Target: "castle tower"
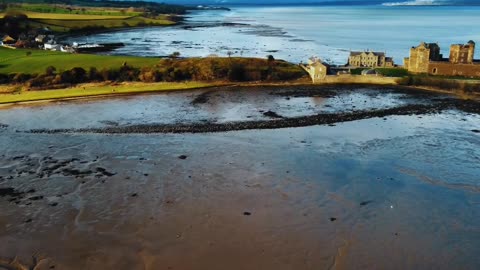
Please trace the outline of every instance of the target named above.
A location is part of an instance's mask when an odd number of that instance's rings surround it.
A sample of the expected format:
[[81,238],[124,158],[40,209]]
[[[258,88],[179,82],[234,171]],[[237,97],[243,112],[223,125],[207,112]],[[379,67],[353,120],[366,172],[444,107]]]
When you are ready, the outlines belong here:
[[469,45],[468,60],[469,63],[473,63],[474,60],[475,46],[476,45],[474,41],[470,40],[467,44]]
[[440,61],[442,57],[440,53],[440,48],[437,44],[433,43],[428,43],[422,42],[419,46],[410,48],[410,58],[404,60],[407,62],[406,65],[409,71],[415,73],[428,73],[428,69],[430,61]]
[[451,44],[449,61],[454,64],[471,64],[473,63],[475,48],[475,43],[472,41],[470,41],[466,44],[456,44],[452,45]]

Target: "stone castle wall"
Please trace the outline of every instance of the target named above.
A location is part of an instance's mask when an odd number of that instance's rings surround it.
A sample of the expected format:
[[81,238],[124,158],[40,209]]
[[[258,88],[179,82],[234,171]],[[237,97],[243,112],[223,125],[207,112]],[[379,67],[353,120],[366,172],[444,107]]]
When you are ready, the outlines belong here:
[[449,62],[430,62],[428,66],[428,73],[433,75],[454,76],[476,77],[480,77],[480,64],[453,64]]

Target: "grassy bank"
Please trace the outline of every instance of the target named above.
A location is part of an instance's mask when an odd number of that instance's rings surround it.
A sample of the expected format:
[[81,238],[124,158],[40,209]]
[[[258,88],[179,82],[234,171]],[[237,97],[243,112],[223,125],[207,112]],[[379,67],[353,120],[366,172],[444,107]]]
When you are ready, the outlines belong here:
[[122,94],[167,91],[182,90],[202,88],[214,86],[220,84],[196,82],[172,83],[146,83],[136,82],[134,83],[110,84],[89,84],[79,85],[75,87],[66,89],[56,90],[30,91],[22,91],[12,94],[0,94],[0,104],[22,102],[48,100],[62,99],[97,96]]
[[75,67],[79,67],[87,69],[93,66],[98,69],[109,68],[119,68],[125,63],[131,66],[140,67],[152,66],[159,62],[159,58],[148,58],[121,56],[107,56],[88,54],[74,54],[59,52],[55,52],[39,50],[15,49],[9,49],[0,47],[0,73],[4,74],[15,73],[38,74],[44,73],[47,67],[54,66],[58,71],[71,69]]
[[416,75],[412,75],[403,78],[398,81],[400,85],[429,88],[441,90],[447,92],[461,95],[466,94],[480,94],[480,80],[468,79],[463,78],[461,79],[456,79],[441,77],[434,76]]

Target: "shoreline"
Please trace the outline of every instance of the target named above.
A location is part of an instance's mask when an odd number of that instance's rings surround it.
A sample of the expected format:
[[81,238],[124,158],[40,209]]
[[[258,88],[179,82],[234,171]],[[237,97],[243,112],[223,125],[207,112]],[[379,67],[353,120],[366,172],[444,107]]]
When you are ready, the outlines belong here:
[[[480,114],[480,100],[463,100],[457,96],[431,91],[422,91],[408,87],[396,86],[347,84],[339,85],[308,85],[300,84],[245,84],[217,86],[211,86],[200,88],[193,88],[186,94],[193,99],[185,106],[211,106],[210,97],[217,96],[222,91],[227,97],[232,94],[249,92],[251,97],[261,98],[263,94],[283,97],[288,100],[299,97],[323,98],[328,99],[343,95],[344,92],[366,91],[385,92],[400,94],[423,101],[419,103],[399,104],[392,107],[384,107],[360,108],[344,111],[318,111],[306,114],[289,116],[278,111],[274,107],[259,111],[264,115],[261,119],[252,119],[230,120],[223,122],[218,122],[214,118],[195,122],[188,122],[178,121],[170,123],[149,123],[143,124],[127,123],[120,125],[109,125],[100,127],[50,128],[28,128],[17,130],[17,132],[36,134],[180,134],[211,133],[248,130],[260,130],[277,129],[326,125],[333,126],[339,123],[376,118],[385,118],[391,116],[418,115],[430,115],[452,110],[461,111],[467,113]],[[262,97],[265,102],[269,102],[269,98]],[[209,89],[209,90],[194,92],[199,89]],[[94,105],[101,107],[102,103]],[[132,93],[126,93],[126,97]]]
[[[32,99],[8,101],[2,101],[2,96],[14,96],[23,94],[0,94],[0,109],[8,108],[19,105],[38,104],[50,103],[57,101],[72,101],[96,99],[106,99],[116,97],[166,93],[180,91],[195,91],[205,89],[221,87],[273,87],[277,88],[284,87],[318,87],[318,88],[335,86],[334,87],[360,86],[375,87],[389,87],[402,90],[435,93],[449,95],[459,99],[474,100],[480,100],[480,94],[474,93],[468,94],[449,91],[430,87],[409,86],[394,84],[390,84],[352,83],[336,83],[310,84],[303,82],[263,83],[237,83],[215,82],[200,82],[190,81],[186,82],[171,83],[169,84],[176,87],[160,89],[153,89],[157,86],[161,86],[168,83],[123,83],[116,85],[106,85],[103,83],[95,83],[81,84],[71,88],[67,88],[50,90],[42,90],[28,91],[29,93],[33,92],[38,93],[46,93],[45,91],[49,91],[48,93],[52,93],[55,91],[68,91],[71,89],[85,88],[86,85],[96,87],[100,86],[113,88],[121,86],[127,87],[130,86],[134,87],[139,85],[147,88],[139,91],[132,90],[128,90],[124,92],[98,93],[94,93],[75,96]],[[189,87],[187,83],[200,84],[204,84],[199,86]],[[185,88],[179,87],[187,85]],[[151,86],[152,89],[147,89]]]

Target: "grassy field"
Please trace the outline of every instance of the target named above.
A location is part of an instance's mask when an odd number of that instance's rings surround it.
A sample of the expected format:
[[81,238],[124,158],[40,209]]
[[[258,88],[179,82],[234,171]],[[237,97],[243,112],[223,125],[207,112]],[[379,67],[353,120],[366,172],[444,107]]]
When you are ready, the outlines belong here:
[[[26,11],[20,10],[19,13],[25,14],[28,18],[33,19],[43,19],[66,20],[94,20],[117,19],[123,19],[132,17],[133,16],[122,15],[124,16],[114,15],[102,15],[80,14],[75,14],[53,13],[45,13]],[[7,14],[3,13],[0,13],[0,17],[2,18]]]
[[58,32],[63,32],[76,31],[84,29],[98,29],[143,26],[149,25],[156,26],[163,26],[175,24],[168,15],[158,15],[154,17],[148,17],[142,16],[142,12],[132,8],[115,8],[109,7],[105,8],[93,7],[64,6],[66,5],[55,6],[48,4],[23,4],[8,9],[5,13],[0,13],[0,19],[9,14],[24,14],[29,18],[24,21],[22,25],[35,28],[39,28],[48,27],[52,30]]
[[19,102],[47,100],[61,99],[94,96],[119,94],[151,92],[164,91],[183,90],[209,87],[216,85],[211,83],[192,82],[178,83],[147,83],[135,82],[137,83],[109,84],[88,84],[82,85],[72,88],[56,90],[28,91],[18,92],[14,94],[0,94],[0,104]]
[[[103,16],[108,18],[101,19],[102,16],[97,16],[100,19],[56,19],[52,18],[48,19],[36,19],[33,21],[41,24],[41,25],[59,29],[63,32],[66,32],[72,30],[79,30],[83,28],[109,28],[130,27],[150,25],[160,26],[171,25],[176,23],[170,20],[169,20],[167,16],[159,16],[155,19],[142,17],[143,16],[125,17],[115,16],[112,19],[111,16]],[[83,15],[77,15],[80,16],[85,16]],[[87,17],[91,15],[86,15]]]
[[45,13],[70,14],[96,15],[119,16],[136,16],[141,15],[141,12],[134,10],[136,9],[112,8],[86,7],[66,5],[56,5],[54,6],[50,4],[29,4],[25,3],[21,5],[21,10],[30,12]]
[[[40,50],[10,49],[0,47],[0,73],[6,74],[13,73],[41,74],[45,72],[46,68],[50,66],[54,66],[59,71],[71,69],[75,67],[80,67],[87,69],[91,67],[95,67],[99,70],[106,68],[117,68],[122,66],[124,62],[133,67],[138,67],[153,66],[159,62],[159,58],[148,58],[121,56],[107,56],[88,54],[72,54],[68,53],[44,51]],[[31,55],[27,56],[27,52],[31,52]]]

